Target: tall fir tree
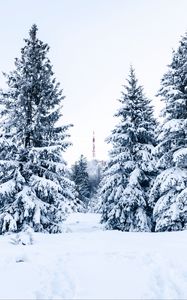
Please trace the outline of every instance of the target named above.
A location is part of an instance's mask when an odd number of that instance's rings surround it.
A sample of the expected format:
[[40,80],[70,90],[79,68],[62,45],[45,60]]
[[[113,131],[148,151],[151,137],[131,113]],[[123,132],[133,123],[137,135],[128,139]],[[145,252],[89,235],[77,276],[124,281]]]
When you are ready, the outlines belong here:
[[85,210],[86,209],[87,209],[89,204],[90,198],[91,193],[90,188],[89,176],[87,170],[87,158],[82,155],[81,155],[79,160],[73,165],[72,170],[72,178],[75,183],[77,194],[78,192],[78,198],[82,204]]
[[103,180],[101,181],[100,196],[102,200],[102,222],[106,223],[106,228],[111,229],[118,229],[124,231],[147,231],[151,230],[150,211],[147,203],[148,195],[148,191],[154,171],[154,160],[152,154],[153,146],[155,142],[154,136],[155,124],[155,120],[153,116],[153,110],[150,104],[150,100],[145,97],[142,87],[138,85],[134,70],[131,66],[129,77],[122,93],[122,97],[119,101],[121,106],[115,115],[121,120],[115,127],[107,141],[113,145],[109,161],[106,166]]
[[28,226],[32,227],[34,231],[51,232],[60,232],[62,229],[62,223],[68,210],[75,205],[76,201],[74,194],[74,183],[68,178],[67,171],[67,167],[62,155],[70,143],[65,140],[69,136],[67,131],[71,125],[61,125],[61,113],[63,96],[58,84],[56,82],[50,61],[47,57],[49,46],[41,41],[37,37],[37,26],[33,25],[29,33],[29,38],[25,40],[25,45],[21,50],[21,58],[15,60],[15,70],[8,75],[5,74],[9,90],[1,91],[1,130],[2,128],[0,143],[0,233],[12,231],[18,232]]
[[162,78],[160,90],[158,94],[165,103],[165,106],[162,112],[163,121],[158,132],[158,145],[156,148],[156,153],[158,157],[157,167],[159,172],[151,192],[150,202],[154,208],[153,214],[156,231],[166,231],[179,230],[187,228],[187,33],[180,42],[178,50],[173,53],[172,61],[167,72]]

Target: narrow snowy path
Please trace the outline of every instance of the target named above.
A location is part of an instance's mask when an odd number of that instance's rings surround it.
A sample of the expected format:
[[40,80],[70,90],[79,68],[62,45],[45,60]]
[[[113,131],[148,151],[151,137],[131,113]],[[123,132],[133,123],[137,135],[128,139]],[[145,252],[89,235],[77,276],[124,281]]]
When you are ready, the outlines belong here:
[[67,221],[65,225],[65,233],[56,235],[38,234],[34,234],[34,244],[26,246],[20,245],[12,245],[10,242],[10,236],[0,237],[0,299],[187,299],[187,231],[183,232],[163,233],[158,234],[148,233],[126,233],[115,231],[105,231],[99,223],[100,216],[96,214],[72,214]]

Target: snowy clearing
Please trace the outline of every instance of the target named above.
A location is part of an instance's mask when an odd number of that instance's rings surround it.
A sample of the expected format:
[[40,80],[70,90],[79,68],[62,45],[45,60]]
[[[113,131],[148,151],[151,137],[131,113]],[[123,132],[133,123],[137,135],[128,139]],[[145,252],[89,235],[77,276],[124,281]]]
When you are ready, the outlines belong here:
[[0,299],[7,299],[187,299],[187,231],[180,232],[154,233],[127,233],[116,231],[105,231],[99,223],[100,216],[96,214],[72,214],[65,223],[65,233],[53,235],[34,233],[34,245],[15,245],[10,242],[13,235],[0,236]]

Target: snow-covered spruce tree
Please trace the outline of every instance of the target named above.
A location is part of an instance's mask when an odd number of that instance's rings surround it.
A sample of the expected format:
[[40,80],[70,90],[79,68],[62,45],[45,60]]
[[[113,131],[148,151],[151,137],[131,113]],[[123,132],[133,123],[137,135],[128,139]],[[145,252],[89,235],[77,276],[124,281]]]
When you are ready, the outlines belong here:
[[90,182],[91,196],[91,197],[95,195],[97,192],[99,184],[101,180],[102,172],[102,162],[96,159],[94,159],[88,162],[88,169],[87,167],[89,179]]
[[89,211],[92,212],[96,213],[100,213],[100,206],[99,187],[100,183],[102,179],[103,170],[105,162],[104,161],[100,161],[96,159],[94,159],[88,162],[88,171],[90,186],[91,193],[89,207]]
[[21,50],[21,58],[15,60],[15,70],[8,75],[6,75],[8,87],[7,91],[1,91],[1,116],[0,165],[0,233],[12,231],[18,232],[29,226],[36,231],[48,232],[52,233],[61,231],[62,223],[70,206],[73,206],[76,201],[73,191],[75,186],[69,178],[68,180],[66,162],[62,159],[62,154],[70,144],[65,140],[68,136],[67,131],[70,125],[64,126],[57,124],[61,117],[62,101],[64,97],[53,75],[52,67],[50,61],[47,57],[49,46],[41,41],[37,37],[37,26],[33,25],[29,33],[29,38],[25,40],[25,45]]
[[110,153],[110,158],[104,171],[104,177],[101,182],[100,195],[102,202],[102,222],[106,223],[106,229],[118,229],[124,231],[151,231],[150,212],[147,203],[147,192],[150,186],[151,178],[154,173],[154,162],[152,154],[153,146],[155,142],[154,137],[155,121],[153,115],[153,110],[150,104],[150,100],[146,98],[143,92],[143,88],[139,86],[133,69],[131,66],[128,82],[120,100],[121,106],[115,115],[116,117],[120,118],[118,125],[116,125],[108,141],[113,147]]
[[187,228],[187,33],[181,40],[178,50],[173,53],[173,57],[167,73],[162,78],[160,90],[158,94],[165,103],[165,106],[162,112],[163,122],[160,126],[158,137],[158,144],[156,148],[156,153],[159,159],[157,165],[160,172],[155,181],[151,193],[150,201],[153,207],[154,207],[153,216],[155,223],[155,231],[166,231],[179,230]]
[[75,183],[77,194],[78,192],[78,198],[82,204],[84,208],[85,210],[86,208],[87,210],[90,199],[90,185],[89,178],[87,170],[87,159],[82,155],[81,155],[79,160],[72,166],[72,178]]

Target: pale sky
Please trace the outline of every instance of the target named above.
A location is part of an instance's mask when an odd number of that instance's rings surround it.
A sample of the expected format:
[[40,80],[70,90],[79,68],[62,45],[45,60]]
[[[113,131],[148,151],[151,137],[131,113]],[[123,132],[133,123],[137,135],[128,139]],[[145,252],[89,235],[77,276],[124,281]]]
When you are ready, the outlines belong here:
[[[170,62],[172,50],[177,48],[180,39],[187,29],[187,0],[0,0],[0,36],[1,40],[0,55],[0,71],[10,72],[14,67],[14,58],[20,56],[20,49],[24,44],[23,39],[28,36],[28,32],[32,24],[36,23],[39,29],[38,36],[41,40],[48,43],[50,47],[50,57],[56,77],[64,91],[65,98],[63,111],[64,123],[74,123],[74,128],[70,132],[73,146],[67,150],[65,157],[70,164],[79,158],[80,154],[84,154],[88,159],[92,159],[92,132],[95,131],[96,141],[96,158],[101,159],[107,159],[108,146],[104,141],[113,128],[116,121],[113,116],[119,106],[117,100],[120,96],[121,91],[129,72],[129,65],[133,65],[140,83],[144,86],[146,95],[153,100],[157,116],[160,106],[159,101],[155,97],[160,85],[160,80]],[[0,73],[0,87],[5,87],[5,80]]]

